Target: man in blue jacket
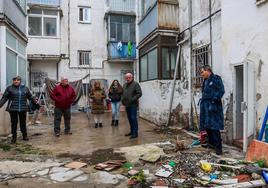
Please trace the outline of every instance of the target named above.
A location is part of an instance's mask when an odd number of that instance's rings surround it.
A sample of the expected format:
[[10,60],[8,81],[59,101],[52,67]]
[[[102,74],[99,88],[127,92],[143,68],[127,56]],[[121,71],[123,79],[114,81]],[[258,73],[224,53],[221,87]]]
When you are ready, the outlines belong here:
[[223,130],[224,126],[224,120],[222,102],[221,100],[225,92],[223,83],[221,77],[213,73],[211,66],[206,65],[201,68],[200,72],[204,80],[202,87],[202,95],[200,107],[200,131],[206,131],[208,135],[208,147],[215,148],[217,156],[222,154],[222,142],[221,137],[220,130]]

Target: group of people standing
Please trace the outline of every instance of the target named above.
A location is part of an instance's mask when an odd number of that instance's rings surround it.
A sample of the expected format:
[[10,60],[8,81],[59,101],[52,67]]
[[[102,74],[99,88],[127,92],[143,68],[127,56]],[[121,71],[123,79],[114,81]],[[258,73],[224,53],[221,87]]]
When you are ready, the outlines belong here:
[[[9,112],[11,120],[11,126],[12,138],[11,143],[16,143],[17,137],[17,124],[20,123],[20,129],[22,133],[23,140],[28,141],[26,122],[27,112],[29,107],[27,99],[35,108],[39,108],[38,101],[32,95],[28,87],[21,83],[21,76],[17,76],[13,78],[13,84],[7,87],[0,101],[0,109],[8,100],[8,104],[6,110]],[[127,114],[130,125],[130,133],[125,134],[131,138],[138,138],[138,129],[137,112],[138,100],[142,94],[139,84],[135,82],[132,74],[128,73],[126,76],[126,82],[122,87],[118,80],[113,81],[110,87],[108,95],[112,105],[112,126],[119,126],[119,117],[121,100],[126,107]],[[54,133],[56,137],[60,136],[61,129],[60,126],[62,117],[63,115],[65,128],[64,133],[67,135],[72,135],[70,122],[71,118],[71,105],[74,103],[76,96],[74,89],[69,84],[67,77],[61,77],[61,81],[53,90],[50,95],[51,98],[54,102],[55,107],[54,110]],[[92,113],[95,124],[95,128],[103,127],[103,116],[105,108],[104,103],[106,96],[104,89],[101,86],[100,82],[96,81],[90,93],[89,98],[92,99]]]
[[[141,87],[134,79],[132,74],[129,73],[125,75],[126,82],[122,87],[118,80],[114,80],[111,85],[109,89],[108,96],[111,103],[112,111],[112,117],[111,126],[118,126],[119,124],[120,105],[122,101],[122,103],[126,108],[127,116],[129,121],[130,127],[130,132],[124,136],[130,136],[131,139],[138,137],[138,127],[137,114],[138,100],[142,95]],[[93,88],[90,93],[90,98],[92,101],[92,112],[95,124],[95,128],[103,127],[103,116],[105,108],[104,101],[106,97],[104,89],[101,87],[100,82],[96,81]]]
[[[216,154],[222,154],[222,143],[220,130],[223,130],[224,126],[223,121],[223,115],[222,98],[224,94],[224,86],[221,77],[213,73],[211,66],[206,65],[200,69],[200,73],[204,80],[202,87],[202,97],[200,100],[200,117],[199,128],[201,132],[206,132],[208,139],[208,144],[205,146],[216,149]],[[128,72],[125,76],[126,83],[122,86],[117,79],[113,81],[109,89],[108,95],[112,105],[112,126],[119,126],[119,120],[120,106],[121,102],[125,106],[130,126],[130,132],[124,136],[130,136],[131,139],[138,137],[138,126],[137,115],[138,101],[142,94],[141,87],[134,79],[132,74]],[[12,143],[16,143],[17,135],[17,125],[19,120],[22,134],[23,140],[27,141],[28,139],[26,125],[26,113],[28,109],[27,100],[29,100],[33,105],[38,106],[38,101],[34,98],[29,90],[25,85],[21,84],[21,76],[15,76],[12,85],[7,87],[0,101],[0,108],[8,101],[7,110],[10,115],[11,121]],[[60,137],[60,130],[61,118],[64,117],[65,130],[65,134],[72,135],[70,122],[71,118],[71,107],[76,97],[74,89],[70,86],[66,77],[62,77],[60,82],[53,90],[50,96],[55,103],[54,116],[54,132],[56,137]],[[106,98],[106,92],[101,86],[100,82],[96,81],[93,88],[91,90],[89,97],[92,101],[92,114],[94,118],[95,128],[103,127],[103,116],[105,108],[104,101]]]

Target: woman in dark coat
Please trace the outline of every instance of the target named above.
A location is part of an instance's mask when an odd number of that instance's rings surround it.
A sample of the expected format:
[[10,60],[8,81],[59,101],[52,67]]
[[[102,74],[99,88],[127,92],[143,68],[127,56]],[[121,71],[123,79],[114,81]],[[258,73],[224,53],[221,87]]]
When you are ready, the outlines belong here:
[[112,107],[112,121],[111,126],[118,126],[119,122],[120,104],[121,98],[122,92],[123,94],[123,89],[118,80],[114,80],[111,85],[109,91],[109,97],[111,101]]
[[11,123],[12,139],[11,143],[16,143],[17,137],[17,129],[18,119],[20,123],[20,129],[22,133],[23,139],[23,140],[28,141],[26,123],[26,117],[28,109],[28,106],[27,99],[31,101],[33,104],[37,104],[31,93],[28,88],[25,85],[21,84],[21,76],[17,76],[13,78],[13,84],[7,87],[0,101],[0,107],[2,107],[8,100],[8,104],[6,110],[10,113]]
[[222,154],[222,142],[221,137],[220,130],[223,130],[224,126],[224,122],[222,102],[221,100],[225,92],[223,83],[221,77],[213,73],[209,65],[205,65],[201,70],[201,74],[204,80],[202,87],[202,95],[200,107],[200,131],[206,131],[208,135],[208,142],[209,146],[215,148],[217,156],[218,155]]
[[89,96],[92,100],[92,109],[91,113],[93,114],[95,123],[95,128],[102,127],[103,127],[103,123],[102,125],[104,110],[105,110],[104,101],[106,97],[106,95],[104,89],[101,88],[100,82],[96,81],[94,84],[94,86],[90,93],[90,96]]

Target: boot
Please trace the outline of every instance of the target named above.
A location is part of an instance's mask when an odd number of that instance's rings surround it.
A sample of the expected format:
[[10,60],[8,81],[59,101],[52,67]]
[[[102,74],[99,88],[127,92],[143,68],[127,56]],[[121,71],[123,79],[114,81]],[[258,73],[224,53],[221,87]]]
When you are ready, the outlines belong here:
[[115,120],[115,126],[118,126],[119,122],[119,120]]
[[11,145],[12,144],[16,144],[17,136],[16,135],[12,135]]
[[23,133],[23,140],[25,141],[29,141],[29,138],[27,137],[27,133]]
[[98,128],[98,123],[95,123],[95,128]]
[[114,126],[115,124],[115,120],[112,120],[111,126]]
[[101,127],[103,127],[102,123],[99,123],[99,127],[103,128]]

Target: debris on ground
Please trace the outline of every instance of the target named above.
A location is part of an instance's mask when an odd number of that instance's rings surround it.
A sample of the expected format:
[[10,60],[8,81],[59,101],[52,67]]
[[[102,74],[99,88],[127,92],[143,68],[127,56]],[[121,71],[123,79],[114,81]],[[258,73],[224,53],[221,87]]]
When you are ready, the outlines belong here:
[[72,162],[68,164],[65,165],[66,168],[79,169],[88,165],[86,164],[88,163],[84,163],[75,161],[73,162]]
[[99,163],[95,165],[95,169],[99,170],[110,171],[114,170],[114,169],[119,168],[127,161],[123,160],[111,160],[113,161],[108,161],[103,163]]

